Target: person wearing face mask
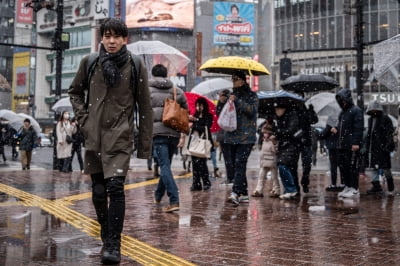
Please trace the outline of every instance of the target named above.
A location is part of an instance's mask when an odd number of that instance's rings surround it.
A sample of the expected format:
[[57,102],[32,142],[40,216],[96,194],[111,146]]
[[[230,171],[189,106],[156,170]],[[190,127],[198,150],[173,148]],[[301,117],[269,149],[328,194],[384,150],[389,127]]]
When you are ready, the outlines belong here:
[[350,89],[342,88],[336,95],[336,100],[342,110],[339,115],[337,127],[331,127],[331,133],[338,134],[338,162],[339,168],[344,180],[345,186],[342,192],[338,193],[338,197],[351,198],[359,198],[359,173],[360,149],[362,142],[364,124],[363,113],[360,107],[354,105]]
[[57,141],[57,157],[60,161],[60,171],[66,173],[71,171],[70,169],[72,149],[72,142],[68,144],[67,138],[72,140],[72,134],[76,134],[76,127],[71,124],[69,112],[63,111],[58,122],[56,127]]
[[379,172],[382,170],[387,181],[387,193],[390,197],[394,195],[394,184],[391,169],[391,160],[390,153],[394,151],[395,147],[393,136],[394,130],[393,124],[389,116],[384,113],[382,105],[376,101],[371,101],[368,105],[366,112],[368,116],[369,114],[367,136],[365,141],[366,147],[366,166],[371,169],[373,169],[371,178],[372,180],[372,189],[367,190],[367,194],[371,194],[382,193],[382,188],[379,179]]

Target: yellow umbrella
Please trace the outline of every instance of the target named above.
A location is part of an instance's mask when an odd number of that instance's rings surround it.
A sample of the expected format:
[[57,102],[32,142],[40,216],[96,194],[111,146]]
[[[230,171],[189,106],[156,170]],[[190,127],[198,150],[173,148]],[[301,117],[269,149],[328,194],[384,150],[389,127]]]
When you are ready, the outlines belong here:
[[220,57],[208,60],[198,69],[213,73],[233,74],[234,70],[241,70],[245,72],[249,75],[269,75],[270,73],[266,67],[260,63],[254,60],[241,57],[237,56],[223,56],[225,57]]

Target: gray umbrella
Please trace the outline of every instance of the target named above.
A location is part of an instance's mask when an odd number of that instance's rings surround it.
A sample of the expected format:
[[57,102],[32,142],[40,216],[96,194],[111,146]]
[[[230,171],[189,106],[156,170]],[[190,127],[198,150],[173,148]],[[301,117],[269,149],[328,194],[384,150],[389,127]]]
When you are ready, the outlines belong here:
[[339,83],[334,79],[328,76],[320,74],[301,74],[289,77],[281,83],[281,87],[288,91],[307,92],[311,92],[329,90],[333,89],[339,86]]

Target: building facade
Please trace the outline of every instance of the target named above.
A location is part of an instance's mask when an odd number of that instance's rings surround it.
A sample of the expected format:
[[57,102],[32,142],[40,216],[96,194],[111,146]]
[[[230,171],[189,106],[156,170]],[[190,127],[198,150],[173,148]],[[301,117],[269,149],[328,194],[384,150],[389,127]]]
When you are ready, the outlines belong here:
[[[340,83],[341,87],[349,88],[354,91],[354,95],[356,99],[356,74],[357,70],[356,35],[356,20],[355,3],[359,1],[337,0],[274,0],[275,40],[275,59],[273,72],[275,73],[273,82],[275,87],[279,87],[280,82],[279,67],[280,59],[287,57],[291,59],[292,64],[291,75],[303,73],[307,74],[320,73],[333,77]],[[398,116],[398,100],[395,94],[377,82],[374,76],[373,65],[373,45],[379,42],[399,34],[400,12],[400,1],[388,0],[372,0],[363,2],[363,42],[364,46],[363,55],[363,74],[362,78],[365,106],[371,99],[378,99],[383,103],[387,112],[394,115]]]

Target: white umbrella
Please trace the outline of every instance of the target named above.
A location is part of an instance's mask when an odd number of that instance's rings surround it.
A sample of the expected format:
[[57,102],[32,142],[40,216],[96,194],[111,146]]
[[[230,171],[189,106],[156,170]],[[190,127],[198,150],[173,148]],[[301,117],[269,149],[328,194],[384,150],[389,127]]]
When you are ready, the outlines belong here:
[[306,101],[306,105],[312,104],[314,108],[314,110],[317,114],[319,116],[328,116],[334,114],[339,114],[341,110],[341,109],[336,100],[335,95],[334,93],[324,92],[323,92],[312,96],[311,98]]
[[70,97],[66,97],[57,101],[51,108],[54,111],[60,113],[63,111],[73,112],[71,101],[70,103]]
[[141,55],[146,65],[146,68],[151,72],[152,67],[157,64],[162,64],[167,67],[170,74],[174,75],[180,72],[189,64],[190,60],[188,57],[177,49],[171,46],[160,41],[139,41],[127,45],[127,49],[131,52],[136,55]]
[[0,118],[3,118],[5,120],[12,121],[16,119],[19,119],[19,116],[14,112],[10,110],[5,109],[1,109],[3,110],[0,110]]
[[190,91],[207,97],[210,99],[217,99],[217,97],[218,93],[226,89],[232,91],[233,84],[231,80],[229,80],[222,78],[212,78],[214,79],[209,79],[202,82],[196,85],[196,86]]
[[31,124],[33,128],[37,133],[37,134],[41,133],[41,129],[39,124],[32,116],[22,113],[18,113],[18,114],[21,118],[22,123],[21,126],[23,125],[23,119],[24,121],[27,117],[29,119]]
[[393,91],[399,92],[400,90],[400,34],[381,42],[373,46],[374,70],[375,78],[389,89]]

